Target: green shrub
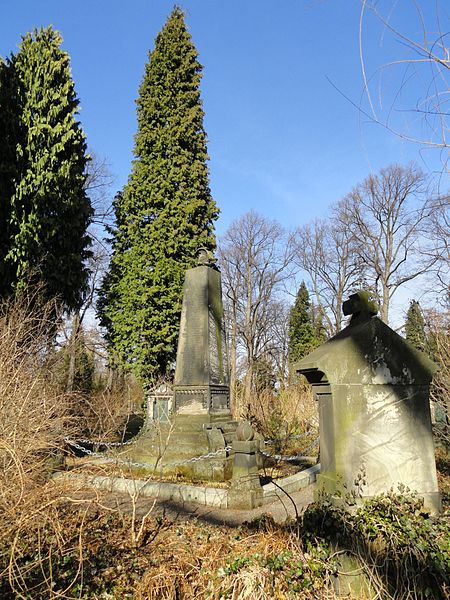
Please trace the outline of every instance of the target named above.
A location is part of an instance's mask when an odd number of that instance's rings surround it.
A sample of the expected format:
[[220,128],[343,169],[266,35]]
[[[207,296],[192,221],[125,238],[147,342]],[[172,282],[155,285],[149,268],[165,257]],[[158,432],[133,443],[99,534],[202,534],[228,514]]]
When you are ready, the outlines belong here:
[[[336,506],[329,497],[323,496],[320,501],[308,507],[303,516],[302,535],[306,547],[314,553],[321,549],[328,549],[328,558],[342,551],[355,556],[369,580],[376,583],[378,589],[382,590],[385,598],[405,599],[410,598],[447,598],[450,591],[450,526],[448,515],[432,516],[424,509],[423,500],[417,497],[407,489],[400,486],[398,493],[391,491],[366,501],[362,506],[355,508],[351,498],[343,499],[343,506]],[[329,564],[330,572],[336,566]]]

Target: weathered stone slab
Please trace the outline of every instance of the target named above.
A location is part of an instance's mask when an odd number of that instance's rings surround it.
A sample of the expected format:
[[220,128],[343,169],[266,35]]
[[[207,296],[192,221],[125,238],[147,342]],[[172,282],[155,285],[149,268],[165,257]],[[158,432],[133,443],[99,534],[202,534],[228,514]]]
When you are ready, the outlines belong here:
[[103,491],[147,497],[178,502],[191,502],[212,507],[223,508],[227,508],[227,490],[219,488],[178,484],[172,483],[148,481],[118,477],[98,476],[94,476],[74,474],[67,475],[62,473],[60,476],[67,477],[74,482],[78,481],[82,485],[89,486]]
[[[130,495],[138,495],[143,497],[156,498],[160,500],[172,500],[178,502],[191,502],[202,505],[224,509],[229,507],[229,489],[152,481],[109,476],[96,476],[66,472],[59,472],[52,476],[56,479],[66,479],[80,486],[87,486],[104,491]],[[314,482],[319,465],[315,466],[295,475],[277,480],[278,486],[290,493],[297,491],[309,484]],[[269,483],[263,486],[263,504],[270,504],[280,498],[285,499],[285,494],[273,484]]]
[[316,482],[317,473],[320,473],[320,463],[293,475],[277,480],[277,485],[271,482],[263,486],[263,504],[269,504],[280,498],[284,499],[286,495],[285,492],[289,494],[296,492],[311,484]]

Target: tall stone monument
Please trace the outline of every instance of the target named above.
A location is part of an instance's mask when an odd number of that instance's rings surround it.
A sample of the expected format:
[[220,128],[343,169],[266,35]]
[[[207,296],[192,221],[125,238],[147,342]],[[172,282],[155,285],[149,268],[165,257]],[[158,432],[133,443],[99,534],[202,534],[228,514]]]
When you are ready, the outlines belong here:
[[176,414],[197,415],[209,415],[213,417],[230,418],[228,368],[221,289],[221,278],[211,253],[201,248],[199,252],[198,266],[186,271],[175,375],[174,396],[174,410]]
[[332,494],[344,486],[352,490],[356,478],[361,474],[363,483],[361,490],[362,498],[377,495],[403,484],[423,497],[426,505],[432,512],[439,512],[441,506],[437,482],[429,402],[429,387],[436,365],[424,354],[416,350],[376,316],[377,308],[367,292],[358,292],[342,305],[344,314],[351,315],[350,325],[297,363],[294,370],[304,375],[313,387],[319,406],[321,474],[317,478],[318,486]]
[[[232,421],[229,400],[228,366],[221,291],[221,277],[211,252],[200,248],[197,266],[186,271],[178,345],[172,409],[167,422],[150,421],[130,452],[133,460],[145,463],[165,473],[176,472],[203,479],[222,480],[231,477],[232,467],[229,454],[225,449],[232,441],[237,423]],[[187,462],[191,459],[212,452],[217,452],[213,459]]]

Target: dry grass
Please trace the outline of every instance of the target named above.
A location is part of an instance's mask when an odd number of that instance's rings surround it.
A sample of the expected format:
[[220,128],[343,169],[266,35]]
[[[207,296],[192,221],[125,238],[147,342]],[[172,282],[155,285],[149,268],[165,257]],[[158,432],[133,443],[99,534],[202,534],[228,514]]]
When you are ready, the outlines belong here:
[[[102,498],[51,480],[48,475],[63,456],[65,436],[76,436],[80,423],[74,416],[72,397],[58,392],[52,376],[52,355],[48,332],[51,327],[51,307],[37,309],[35,300],[3,308],[0,314],[0,521],[0,597],[5,600],[24,599],[84,598],[93,600],[125,598],[178,600],[196,598],[215,600],[276,599],[300,598],[305,600],[335,598],[332,584],[335,565],[328,549],[311,534],[308,542],[302,535],[300,521],[285,527],[277,526],[268,518],[261,519],[260,523],[233,529],[194,520],[172,522],[153,515],[151,507],[143,514],[137,512],[138,495],[130,497],[131,509],[128,515],[102,505]],[[300,386],[277,394],[258,397],[254,414],[267,436],[312,431],[317,425],[316,405],[309,390]],[[99,436],[113,433],[117,411],[96,405],[95,414],[105,411],[106,416],[98,416],[96,430]],[[381,586],[378,597],[393,598]],[[424,597],[419,589],[416,598]],[[293,422],[293,413],[300,416]]]
[[314,579],[311,568],[298,540],[286,529],[270,526],[259,531],[245,526],[237,530],[202,525],[195,521],[180,523],[161,534],[157,563],[149,565],[137,588],[136,598],[163,598],[169,600],[180,598],[199,598],[241,600],[283,598],[321,598],[332,597],[325,587],[326,580],[311,582],[311,590],[303,589],[299,595],[292,592],[293,578],[286,577],[283,560],[292,562],[299,572],[304,569]]

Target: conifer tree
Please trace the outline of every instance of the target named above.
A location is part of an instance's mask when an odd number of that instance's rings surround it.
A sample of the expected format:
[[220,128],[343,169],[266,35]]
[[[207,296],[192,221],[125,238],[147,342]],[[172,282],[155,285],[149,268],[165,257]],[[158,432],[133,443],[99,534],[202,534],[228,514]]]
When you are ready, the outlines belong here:
[[132,368],[145,384],[150,384],[157,375],[167,373],[175,358],[185,269],[194,265],[198,247],[214,248],[213,223],[219,214],[209,189],[209,176],[206,162],[208,158],[199,87],[202,68],[197,59],[197,52],[186,28],[182,11],[176,6],[156,40],[154,50],[150,53],[137,102],[138,129],[135,139],[135,159],[127,185],[115,201],[116,226],[112,232],[112,255],[110,269],[103,283],[98,310],[101,322],[105,327],[111,352],[120,366]]
[[0,188],[0,297],[6,297],[11,291],[12,275],[10,266],[6,261],[11,242],[10,222],[11,218],[11,199],[13,192],[13,184],[16,174],[16,147],[18,139],[18,130],[19,120],[18,115],[17,88],[11,76],[11,68],[0,56]]
[[79,105],[71,74],[68,54],[61,49],[62,37],[50,27],[34,31],[24,36],[18,52],[2,64],[0,71],[1,137],[6,143],[0,154],[0,191],[2,210],[0,257],[1,268],[5,274],[0,292],[4,296],[33,282],[39,282],[47,298],[58,298],[65,309],[76,309],[81,302],[87,279],[85,261],[88,257],[90,240],[87,230],[93,211],[84,189],[86,164],[88,159],[84,134],[76,117]]
[[428,347],[427,340],[427,336],[425,330],[425,323],[420,305],[416,300],[412,300],[408,309],[405,324],[405,337],[408,342],[417,349],[423,352],[427,352]]
[[289,319],[289,348],[288,346],[289,362],[291,365],[305,356],[322,341],[319,336],[320,335],[318,329],[315,325],[308,291],[303,280],[296,295],[295,302],[291,309]]

